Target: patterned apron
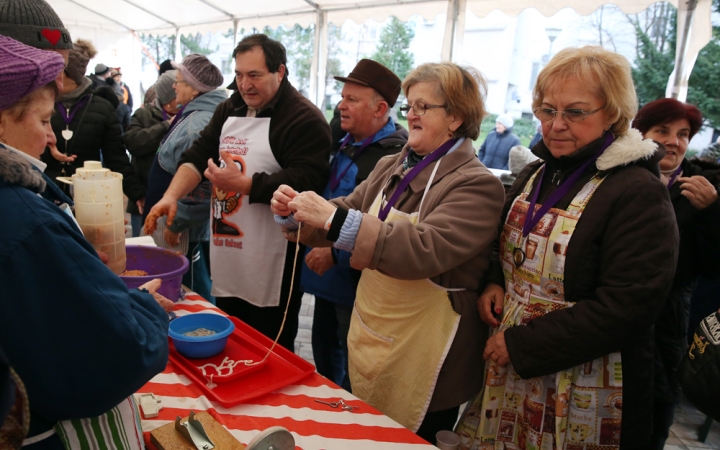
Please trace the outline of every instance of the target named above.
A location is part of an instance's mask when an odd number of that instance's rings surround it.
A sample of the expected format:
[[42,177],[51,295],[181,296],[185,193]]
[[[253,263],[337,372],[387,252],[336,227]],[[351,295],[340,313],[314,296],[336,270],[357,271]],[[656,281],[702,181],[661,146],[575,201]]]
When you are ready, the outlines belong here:
[[[609,450],[618,449],[620,442],[622,403],[622,367],[619,351],[554,374],[523,380],[515,372],[511,364],[501,367],[488,360],[485,386],[483,392],[467,410],[458,430],[462,449],[496,448],[543,450],[563,449],[576,450]],[[552,208],[540,220],[525,239],[521,234],[529,206],[527,199],[538,171],[528,181],[523,192],[513,203],[500,238],[501,261],[506,282],[502,322],[496,332],[516,326],[524,326],[532,320],[551,311],[571,307],[575,304],[565,300],[563,282],[567,248],[578,221],[588,202],[603,179],[594,176],[578,193],[566,211]],[[516,247],[524,249],[526,257],[518,267],[513,258]]]
[[[461,318],[451,305],[447,290],[427,279],[417,280],[398,280],[385,275],[376,270],[364,269],[359,283],[348,338],[349,375],[354,394],[415,433],[425,417],[439,374],[455,335]],[[416,226],[419,220],[419,212],[409,214],[392,208],[385,221],[408,220]],[[383,200],[381,191],[367,214],[377,217]],[[435,175],[434,171],[426,187],[423,200]]]

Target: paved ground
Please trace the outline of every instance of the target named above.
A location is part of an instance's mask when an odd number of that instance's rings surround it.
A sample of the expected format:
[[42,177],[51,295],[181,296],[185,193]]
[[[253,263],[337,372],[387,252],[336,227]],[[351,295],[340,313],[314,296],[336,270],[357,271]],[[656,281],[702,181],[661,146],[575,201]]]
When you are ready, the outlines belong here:
[[[709,435],[704,443],[698,441],[698,432],[706,417],[685,401],[676,408],[675,421],[671,429],[671,435],[666,444],[665,450],[677,450],[720,449],[720,422],[714,422]],[[311,346],[311,332],[314,307],[314,297],[307,294],[303,297],[303,303],[300,310],[298,334],[295,343],[295,352],[308,361],[314,363]]]

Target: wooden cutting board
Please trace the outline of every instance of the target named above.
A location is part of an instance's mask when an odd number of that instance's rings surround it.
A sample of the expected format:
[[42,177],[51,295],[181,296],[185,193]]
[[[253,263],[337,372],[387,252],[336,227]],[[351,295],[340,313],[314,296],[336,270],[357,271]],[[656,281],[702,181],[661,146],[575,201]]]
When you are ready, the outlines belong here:
[[[245,446],[236,439],[218,422],[208,412],[204,411],[195,414],[195,418],[201,422],[206,432],[215,446],[215,450],[244,450]],[[181,435],[175,428],[174,421],[151,431],[151,443],[159,450],[196,450],[194,446]],[[185,422],[189,419],[186,417],[181,419],[181,422]]]

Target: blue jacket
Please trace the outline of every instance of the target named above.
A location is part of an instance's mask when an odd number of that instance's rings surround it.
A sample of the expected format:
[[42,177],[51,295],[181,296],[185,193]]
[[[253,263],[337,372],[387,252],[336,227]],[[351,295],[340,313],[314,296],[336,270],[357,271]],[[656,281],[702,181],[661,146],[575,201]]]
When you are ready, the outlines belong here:
[[[340,175],[346,168],[350,166],[335,190],[331,190],[331,183],[327,185],[323,193],[324,198],[330,199],[349,195],[359,184],[367,178],[374,168],[378,160],[385,156],[398,153],[407,142],[408,131],[390,119],[385,127],[376,134],[374,142],[353,162],[352,157],[360,144],[349,144],[339,150],[332,162],[332,174]],[[354,302],[357,286],[360,276],[360,272],[350,267],[350,253],[332,248],[336,265],[327,270],[322,276],[309,269],[303,259],[301,284],[303,292],[311,294],[332,302],[351,306]],[[309,246],[307,252],[312,250]]]
[[26,387],[31,410],[31,436],[50,429],[55,422],[60,420],[98,416],[115,406],[165,368],[168,356],[168,316],[150,294],[127,289],[123,281],[102,263],[93,248],[85,239],[71,217],[60,210],[53,202],[38,195],[46,184],[40,172],[22,157],[0,145],[0,204],[4,208],[3,232],[0,236],[0,284],[3,288],[0,303],[0,346]]
[[494,131],[490,132],[480,148],[478,154],[478,158],[486,167],[491,168],[508,170],[509,153],[511,148],[520,144],[520,139],[512,133],[513,128],[511,127],[501,134]]
[[[198,97],[187,104],[178,123],[172,128],[161,144],[158,151],[158,158],[160,166],[170,174],[175,175],[180,157],[184,151],[192,146],[192,144],[209,122],[217,106],[227,100],[227,93],[223,90],[214,90]],[[172,226],[168,227],[174,232],[178,232],[190,229],[190,241],[208,241],[210,233],[209,225],[210,213],[211,185],[206,179],[189,194],[178,202],[178,210]],[[154,183],[151,178],[148,183]]]

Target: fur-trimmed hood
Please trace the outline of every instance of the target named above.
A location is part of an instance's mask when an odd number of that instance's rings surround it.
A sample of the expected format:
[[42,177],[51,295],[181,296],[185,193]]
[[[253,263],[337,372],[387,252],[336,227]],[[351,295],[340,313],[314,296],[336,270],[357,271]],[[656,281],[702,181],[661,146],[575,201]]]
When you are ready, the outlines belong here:
[[[596,161],[596,167],[601,171],[605,171],[632,163],[643,162],[658,162],[664,155],[666,149],[662,148],[662,152],[658,152],[661,146],[650,139],[643,139],[642,134],[634,128],[630,128],[626,134],[616,139],[603,153]],[[660,158],[655,161],[656,157],[661,154]]]
[[32,164],[21,156],[0,145],[0,187],[12,185],[18,185],[39,193],[43,192],[47,186],[41,172],[33,168]]

